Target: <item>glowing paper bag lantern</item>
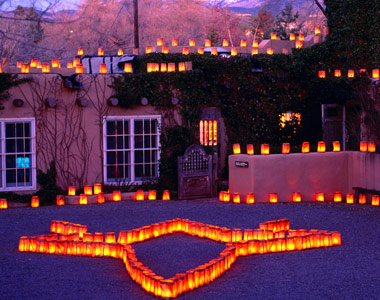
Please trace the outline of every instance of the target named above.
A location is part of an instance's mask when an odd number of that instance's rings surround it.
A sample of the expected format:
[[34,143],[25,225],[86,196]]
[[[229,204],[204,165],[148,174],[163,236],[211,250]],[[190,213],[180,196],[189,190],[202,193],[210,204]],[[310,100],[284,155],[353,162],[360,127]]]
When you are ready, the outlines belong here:
[[231,48],[231,56],[237,56],[238,53],[237,48]]
[[67,62],[67,67],[68,69],[72,69],[74,66],[73,67],[73,62]]
[[254,148],[253,144],[247,144],[246,150],[248,155],[254,155]]
[[225,191],[220,191],[219,194],[219,200],[220,202],[224,202],[224,195]]
[[84,194],[88,195],[92,195],[92,187],[88,185],[85,185],[84,188]]
[[336,202],[342,202],[342,193],[340,192],[334,192],[334,196],[333,201]]
[[23,64],[23,62],[19,61],[16,63],[16,67],[21,69]]
[[218,54],[217,48],[212,48],[211,51],[211,55],[213,55],[217,56]]
[[315,196],[315,200],[318,202],[324,202],[325,200],[324,193],[319,192],[321,193],[316,193]]
[[85,53],[84,52],[83,48],[78,48],[77,54],[81,56]]
[[106,74],[107,72],[107,68],[106,64],[102,63],[101,65],[100,63],[99,72],[101,74]]
[[172,41],[172,45],[173,47],[177,47],[178,45],[178,40],[177,39],[173,39]]
[[314,33],[317,35],[319,35],[321,32],[320,28],[316,27]]
[[29,73],[29,64],[25,63],[24,63],[21,68],[21,73]]
[[366,204],[366,195],[364,194],[359,194],[359,199],[358,200],[359,204]]
[[373,69],[372,72],[372,78],[374,79],[378,79],[379,77],[379,69]]
[[82,205],[87,205],[88,203],[88,195],[84,194],[80,194],[79,199],[79,204]]
[[247,47],[247,41],[243,39],[240,41],[240,47]]
[[156,46],[163,46],[163,42],[164,44],[163,38],[157,38],[156,44],[158,45]]
[[36,208],[34,207],[39,207],[39,197],[37,196],[32,196],[31,203],[31,207]]
[[124,72],[127,73],[131,73],[133,72],[132,65],[131,63],[125,63],[124,66]]
[[168,72],[175,72],[176,69],[175,64],[176,63],[168,63]]
[[197,51],[199,53],[197,54],[203,55],[204,53],[204,48],[203,47],[199,47]]
[[233,144],[233,154],[239,154],[241,153],[240,144]]
[[73,186],[69,186],[68,189],[68,195],[71,196],[75,196],[76,194],[76,188]]
[[185,62],[182,62],[178,63],[178,71],[181,71],[179,72],[184,71],[186,70],[186,66]]
[[116,236],[114,232],[106,232],[104,235],[105,243],[116,243]]
[[278,201],[278,195],[275,193],[270,193],[269,196],[269,203],[277,203]]
[[262,144],[261,147],[261,155],[269,155],[270,151],[270,147],[269,144]]
[[188,55],[189,53],[189,48],[187,47],[183,47],[182,52],[183,55]]
[[301,49],[303,46],[303,42],[301,41],[296,41],[295,47],[297,48],[295,49]]
[[123,53],[123,49],[119,48],[117,52],[118,57],[119,56],[123,56],[124,52]]
[[235,192],[233,195],[233,203],[240,203],[240,197],[239,193]]
[[230,195],[229,191],[225,192],[224,193],[224,202],[229,202],[230,200]]
[[153,47],[149,45],[145,47],[145,53],[148,54],[152,53],[153,51]]
[[75,68],[75,73],[78,74],[82,74],[83,72],[83,65],[82,64],[78,64]]
[[167,64],[165,63],[161,63],[160,66],[160,71],[163,72],[167,72]]
[[340,142],[338,141],[333,141],[333,152],[340,152]]
[[349,194],[346,195],[346,203],[349,204],[353,204],[354,202],[354,194],[349,193]]
[[80,59],[78,58],[74,58],[72,63],[75,68],[78,64],[80,64]]
[[121,191],[119,190],[114,190],[112,196],[112,200],[115,201],[121,201]]
[[7,209],[8,207],[7,200],[5,198],[1,198],[0,201],[0,209]]
[[50,64],[48,63],[44,63],[42,64],[42,68],[41,68],[43,73],[49,73],[50,71]]
[[273,32],[271,34],[271,40],[276,40],[277,38],[277,34]]
[[334,70],[334,77],[338,78],[341,77],[341,70]]
[[38,60],[34,58],[32,60],[31,58],[30,67],[36,68],[38,63]]
[[379,206],[380,202],[380,198],[379,195],[373,195],[372,198],[372,203],[371,201],[372,206]]
[[318,77],[321,78],[325,78],[326,76],[326,72],[324,70],[320,70],[319,72],[318,70]]
[[162,49],[161,53],[162,52],[164,54],[168,54],[169,52],[169,47],[165,46],[163,46]]
[[189,45],[190,47],[194,47],[195,45],[195,40],[193,39],[189,39]]
[[259,52],[258,48],[252,48],[251,51],[251,55],[257,55]]
[[360,152],[367,152],[367,148],[368,150],[367,146],[367,142],[365,141],[361,141],[360,144]]
[[252,47],[257,48],[258,46],[258,41],[257,40],[253,40],[252,45]]
[[326,151],[326,146],[324,141],[319,141],[318,144],[317,148],[317,152],[320,152],[321,153]]
[[294,33],[290,33],[289,40],[295,40],[296,38],[295,34]]
[[289,154],[290,152],[290,143],[283,143],[282,146],[282,153],[285,154]]
[[227,39],[223,39],[222,43],[222,47],[228,47],[229,45],[229,43]]
[[170,195],[168,190],[164,190],[163,193],[162,200],[166,200],[164,201],[170,200]]
[[156,190],[149,190],[148,195],[148,200],[156,200]]
[[368,152],[374,153],[375,151],[376,153],[376,143],[374,142],[368,142]]
[[105,199],[104,194],[105,193],[101,192],[98,194],[97,195],[96,199],[97,203],[101,204],[104,203],[105,203]]
[[137,190],[135,196],[135,200],[139,201],[143,201],[144,199],[144,191],[142,190]]
[[211,47],[211,40],[207,39],[205,39],[205,44],[204,42],[205,47]]
[[96,195],[102,192],[102,185],[99,183],[95,183],[93,188],[94,194],[95,195]]
[[98,48],[98,53],[97,51],[98,56],[103,56],[104,54],[104,49],[102,48]]
[[269,55],[273,55],[274,51],[273,53],[273,48],[267,48],[267,52],[265,52]]
[[302,153],[309,153],[310,151],[310,146],[309,142],[303,142],[302,147]]
[[304,34],[300,33],[298,37],[299,41],[304,41]]
[[348,78],[354,78],[355,74],[354,70],[350,70],[352,69],[348,70]]
[[294,192],[292,195],[292,201],[295,202],[301,202],[301,194],[298,192]]
[[251,192],[249,192],[246,196],[246,203],[249,204],[253,204],[255,201],[254,194]]
[[65,199],[63,195],[57,195],[56,198],[56,205],[59,206],[63,206],[65,203]]

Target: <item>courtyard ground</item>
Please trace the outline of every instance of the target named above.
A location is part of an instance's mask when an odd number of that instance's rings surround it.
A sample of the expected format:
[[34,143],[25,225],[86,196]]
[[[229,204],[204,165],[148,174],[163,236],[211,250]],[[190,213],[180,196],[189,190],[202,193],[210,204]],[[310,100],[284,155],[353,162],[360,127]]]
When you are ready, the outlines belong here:
[[[341,232],[343,246],[290,252],[239,257],[229,270],[209,285],[184,294],[178,299],[196,299],[305,300],[332,299],[337,300],[380,299],[380,208],[366,205],[355,205],[327,203],[273,204],[243,204],[221,203],[215,199],[185,201],[126,201],[101,205],[25,208],[11,209],[0,211],[0,300],[49,300],[53,299],[72,300],[82,300],[157,299],[147,293],[130,278],[121,260],[106,258],[93,258],[17,252],[19,236],[29,236],[48,233],[51,220],[62,220],[87,225],[89,232],[117,232],[176,218],[186,218],[205,223],[232,228],[257,228],[260,222],[288,217],[291,229],[318,229]],[[156,273],[168,277],[206,262],[217,256],[223,247],[217,242],[176,234],[134,245],[138,258]]]

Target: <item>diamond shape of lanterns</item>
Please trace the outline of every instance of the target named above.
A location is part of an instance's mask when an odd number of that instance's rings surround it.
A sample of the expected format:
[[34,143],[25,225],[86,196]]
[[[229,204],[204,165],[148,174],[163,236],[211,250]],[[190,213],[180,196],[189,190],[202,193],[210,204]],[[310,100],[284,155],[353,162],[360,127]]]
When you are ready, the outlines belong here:
[[[18,251],[23,252],[30,252],[52,254],[98,257],[107,257],[122,259],[131,278],[147,292],[159,297],[168,298],[175,298],[184,293],[210,283],[220,276],[229,269],[239,256],[311,249],[312,248],[328,247],[341,245],[341,236],[339,232],[333,232],[314,230],[291,230],[288,218],[260,223],[258,229],[232,229],[196,222],[186,219],[174,219],[126,231],[120,231],[117,240],[115,233],[87,233],[87,226],[63,221],[51,221],[50,234],[34,236],[20,236]],[[204,264],[168,279],[159,276],[139,261],[131,244],[179,232],[201,238],[205,238],[225,244],[225,248],[218,257]]]

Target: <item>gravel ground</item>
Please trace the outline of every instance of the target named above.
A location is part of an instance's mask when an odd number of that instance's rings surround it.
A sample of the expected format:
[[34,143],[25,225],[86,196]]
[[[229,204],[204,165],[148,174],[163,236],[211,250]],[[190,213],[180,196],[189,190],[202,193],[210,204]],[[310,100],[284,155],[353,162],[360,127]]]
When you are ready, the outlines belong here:
[[[52,300],[80,300],[157,299],[142,290],[128,275],[121,260],[101,258],[76,257],[31,253],[18,253],[18,237],[48,233],[51,220],[63,220],[88,225],[89,232],[118,232],[178,217],[231,228],[257,228],[260,222],[289,217],[291,228],[318,229],[342,232],[342,246],[320,249],[239,257],[230,270],[210,284],[182,295],[179,299],[254,299],[277,300],[330,299],[339,300],[380,299],[380,209],[372,206],[325,203],[277,204],[257,204],[253,205],[222,203],[212,199],[187,201],[128,201],[99,205],[8,209],[0,212],[0,300]],[[147,264],[157,273],[168,277],[194,267],[217,256],[223,247],[220,243],[177,234],[145,242],[134,246],[139,260]]]

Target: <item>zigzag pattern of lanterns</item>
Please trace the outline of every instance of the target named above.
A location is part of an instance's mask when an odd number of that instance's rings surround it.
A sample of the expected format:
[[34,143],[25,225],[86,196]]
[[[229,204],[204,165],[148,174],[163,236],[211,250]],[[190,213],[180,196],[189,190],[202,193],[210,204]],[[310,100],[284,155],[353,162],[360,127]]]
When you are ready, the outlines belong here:
[[[341,237],[340,232],[329,232],[325,230],[308,230],[303,229],[295,230],[289,229],[289,219],[283,219],[261,223],[258,229],[230,229],[179,218],[157,223],[126,231],[120,231],[116,241],[116,236],[114,232],[104,233],[87,233],[87,226],[63,221],[52,220],[50,228],[51,234],[32,236],[21,236],[19,242],[19,251],[53,254],[98,257],[108,257],[122,259],[131,278],[147,292],[163,298],[175,298],[183,293],[210,283],[227,271],[239,256],[300,250],[341,245]],[[138,261],[136,254],[131,245],[135,243],[141,242],[154,238],[175,233],[182,233],[197,237],[210,239],[225,244],[225,248],[218,257],[183,274],[177,274],[168,280],[158,275]]]

